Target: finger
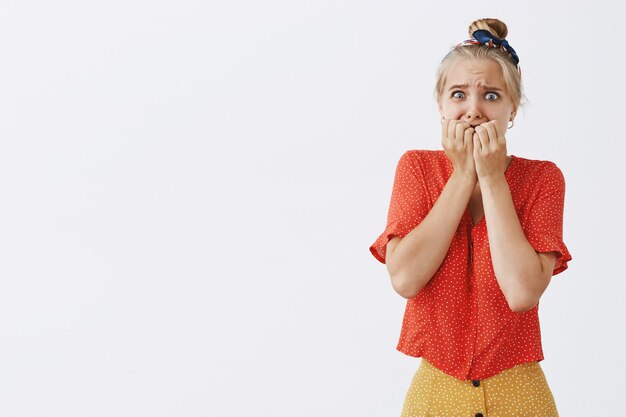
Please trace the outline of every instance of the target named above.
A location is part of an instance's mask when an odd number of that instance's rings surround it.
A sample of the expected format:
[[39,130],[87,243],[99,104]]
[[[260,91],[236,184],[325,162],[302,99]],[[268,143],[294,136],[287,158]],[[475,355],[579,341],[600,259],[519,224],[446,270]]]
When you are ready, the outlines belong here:
[[459,121],[457,120],[451,120],[451,122],[449,128],[449,134],[450,138],[454,139],[456,132],[457,127],[459,123]]
[[443,119],[441,122],[442,135],[442,139],[441,141],[443,146],[446,147],[448,143],[447,138],[448,126],[451,120],[447,119]]
[[489,122],[483,125],[486,130],[491,145],[495,145],[498,144],[498,135],[496,129],[496,125],[494,121]]
[[482,144],[480,140],[480,138],[477,132],[476,132],[472,135],[474,151],[474,156],[476,157],[482,150]]
[[467,148],[471,148],[471,147],[473,140],[473,136],[475,132],[474,128],[470,127],[464,131],[464,146]]
[[475,129],[478,136],[481,142],[481,150],[488,147],[490,143],[489,135],[488,134],[487,129],[482,125],[478,125]]
[[448,137],[454,132],[454,125],[456,124],[456,120],[452,119],[447,119],[443,121],[448,123],[444,124],[445,128],[445,130],[444,134]]
[[459,121],[456,125],[455,128],[455,134],[454,139],[460,143],[462,143],[463,139],[463,132],[470,126],[468,123]]
[[498,124],[494,123],[494,126],[497,134],[498,140],[499,143],[503,144],[506,142],[505,133],[502,129]]
[[457,123],[455,127],[455,132],[454,139],[457,144],[461,142],[462,142],[463,134],[463,133],[465,129],[462,123]]

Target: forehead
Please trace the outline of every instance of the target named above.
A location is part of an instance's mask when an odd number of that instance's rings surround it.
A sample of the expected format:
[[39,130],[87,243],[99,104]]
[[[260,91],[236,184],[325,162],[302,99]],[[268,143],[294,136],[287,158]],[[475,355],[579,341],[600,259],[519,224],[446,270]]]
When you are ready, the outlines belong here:
[[491,60],[485,59],[473,60],[461,59],[451,66],[446,78],[446,86],[464,84],[466,84],[471,87],[476,86],[480,87],[486,85],[505,89],[505,84],[503,79],[502,70],[499,64]]

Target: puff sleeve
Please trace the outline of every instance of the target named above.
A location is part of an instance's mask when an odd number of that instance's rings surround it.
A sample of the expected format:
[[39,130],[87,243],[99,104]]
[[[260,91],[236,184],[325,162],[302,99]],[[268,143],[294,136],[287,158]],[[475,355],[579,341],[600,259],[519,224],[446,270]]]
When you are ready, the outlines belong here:
[[373,256],[382,263],[386,263],[386,245],[393,236],[404,237],[417,226],[426,216],[430,208],[430,201],[419,159],[420,155],[418,150],[411,150],[404,153],[400,158],[396,168],[395,175],[385,230],[381,233],[369,249]]
[[557,254],[553,275],[557,274],[568,268],[567,262],[572,259],[571,255],[563,241],[563,215],[565,191],[565,182],[563,174],[556,164],[548,162],[542,170],[537,182],[537,192],[528,212],[523,229],[527,239],[536,252],[556,252]]

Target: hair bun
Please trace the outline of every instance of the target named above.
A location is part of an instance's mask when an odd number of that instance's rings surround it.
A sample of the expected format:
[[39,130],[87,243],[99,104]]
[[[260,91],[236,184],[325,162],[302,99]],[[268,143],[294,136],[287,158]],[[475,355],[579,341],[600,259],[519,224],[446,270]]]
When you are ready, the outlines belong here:
[[508,31],[507,27],[505,23],[498,19],[492,18],[484,18],[475,21],[470,24],[469,29],[469,36],[472,37],[473,33],[477,30],[486,30],[490,32],[498,38],[503,39],[508,35]]

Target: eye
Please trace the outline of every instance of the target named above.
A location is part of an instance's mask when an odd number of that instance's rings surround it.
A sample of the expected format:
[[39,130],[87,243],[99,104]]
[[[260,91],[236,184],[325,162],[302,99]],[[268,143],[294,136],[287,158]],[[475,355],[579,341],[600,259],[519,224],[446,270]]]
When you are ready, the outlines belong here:
[[491,101],[495,100],[499,97],[497,93],[492,92],[488,92],[485,97],[487,98],[487,100]]
[[[463,98],[464,94],[461,91],[457,90],[452,93],[451,97],[456,98]],[[460,97],[459,95],[460,93]]]

